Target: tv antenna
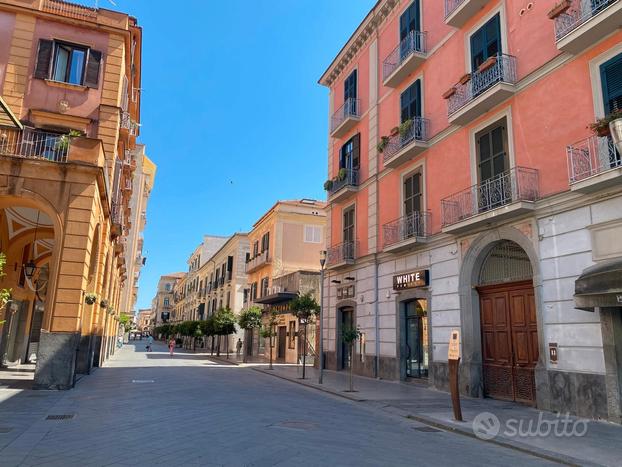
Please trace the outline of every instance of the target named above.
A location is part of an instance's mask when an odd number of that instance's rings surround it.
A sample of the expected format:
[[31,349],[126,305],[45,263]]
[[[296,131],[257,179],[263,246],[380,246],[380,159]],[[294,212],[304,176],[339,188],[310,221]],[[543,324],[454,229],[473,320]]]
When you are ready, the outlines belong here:
[[[118,5],[114,2],[116,1],[111,0],[107,0],[109,3],[116,7]],[[97,9],[99,5],[99,0],[95,0],[95,8]]]

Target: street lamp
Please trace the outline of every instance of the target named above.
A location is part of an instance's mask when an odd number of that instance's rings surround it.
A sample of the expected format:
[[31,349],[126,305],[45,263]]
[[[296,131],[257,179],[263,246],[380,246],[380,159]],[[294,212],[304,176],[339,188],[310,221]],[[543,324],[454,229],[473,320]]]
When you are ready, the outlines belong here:
[[320,327],[319,354],[319,378],[318,383],[323,384],[324,357],[323,350],[323,332],[324,328],[323,317],[323,305],[324,273],[327,253],[326,250],[321,250],[320,255],[320,263],[321,267],[320,276],[320,308],[319,319]]

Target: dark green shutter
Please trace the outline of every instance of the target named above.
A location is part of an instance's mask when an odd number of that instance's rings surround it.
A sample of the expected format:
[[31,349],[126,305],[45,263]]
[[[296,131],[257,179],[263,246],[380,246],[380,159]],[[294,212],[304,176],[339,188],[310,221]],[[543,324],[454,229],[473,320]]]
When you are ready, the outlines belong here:
[[353,147],[352,150],[352,168],[355,169],[359,169],[360,165],[360,133],[358,133],[353,137],[352,143]]
[[51,74],[51,65],[53,49],[53,41],[51,40],[40,39],[35,70],[34,77],[38,79],[49,79]]
[[608,114],[616,110],[622,110],[622,53],[600,66],[601,76],[601,81],[604,101],[605,113]]
[[98,88],[100,69],[102,57],[102,52],[94,50],[89,50],[86,67],[85,73],[84,84],[87,87],[94,88]]

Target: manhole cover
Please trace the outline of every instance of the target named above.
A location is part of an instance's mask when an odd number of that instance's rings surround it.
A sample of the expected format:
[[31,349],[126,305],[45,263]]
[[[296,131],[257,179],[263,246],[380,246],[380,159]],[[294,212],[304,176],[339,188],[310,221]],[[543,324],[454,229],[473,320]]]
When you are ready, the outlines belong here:
[[441,430],[432,427],[426,426],[423,426],[419,427],[413,427],[414,430],[422,432],[441,432]]
[[4,427],[0,427],[0,434],[7,433],[11,432],[12,430],[12,428]]
[[132,383],[142,384],[147,383],[153,383],[156,381],[152,380],[132,380]]
[[62,414],[58,415],[48,415],[46,418],[46,420],[65,420],[72,419],[74,416],[74,414]]
[[274,428],[279,428],[308,431],[307,430],[315,429],[317,425],[315,423],[302,421],[284,421],[270,426]]

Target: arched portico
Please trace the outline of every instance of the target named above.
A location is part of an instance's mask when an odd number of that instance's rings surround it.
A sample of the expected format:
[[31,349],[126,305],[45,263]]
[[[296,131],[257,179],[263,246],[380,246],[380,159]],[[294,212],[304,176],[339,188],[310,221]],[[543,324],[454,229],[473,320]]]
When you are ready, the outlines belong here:
[[539,407],[548,407],[549,391],[546,382],[546,374],[545,351],[543,334],[544,324],[542,315],[543,311],[542,283],[539,258],[537,251],[532,241],[520,231],[512,227],[502,227],[482,233],[472,242],[462,260],[459,283],[460,304],[461,308],[462,338],[461,392],[474,397],[482,397],[483,390],[482,326],[480,304],[480,296],[476,287],[480,284],[480,274],[491,250],[503,240],[511,241],[522,249],[529,259],[531,269],[538,334],[537,345],[539,355],[535,370],[536,401]]

